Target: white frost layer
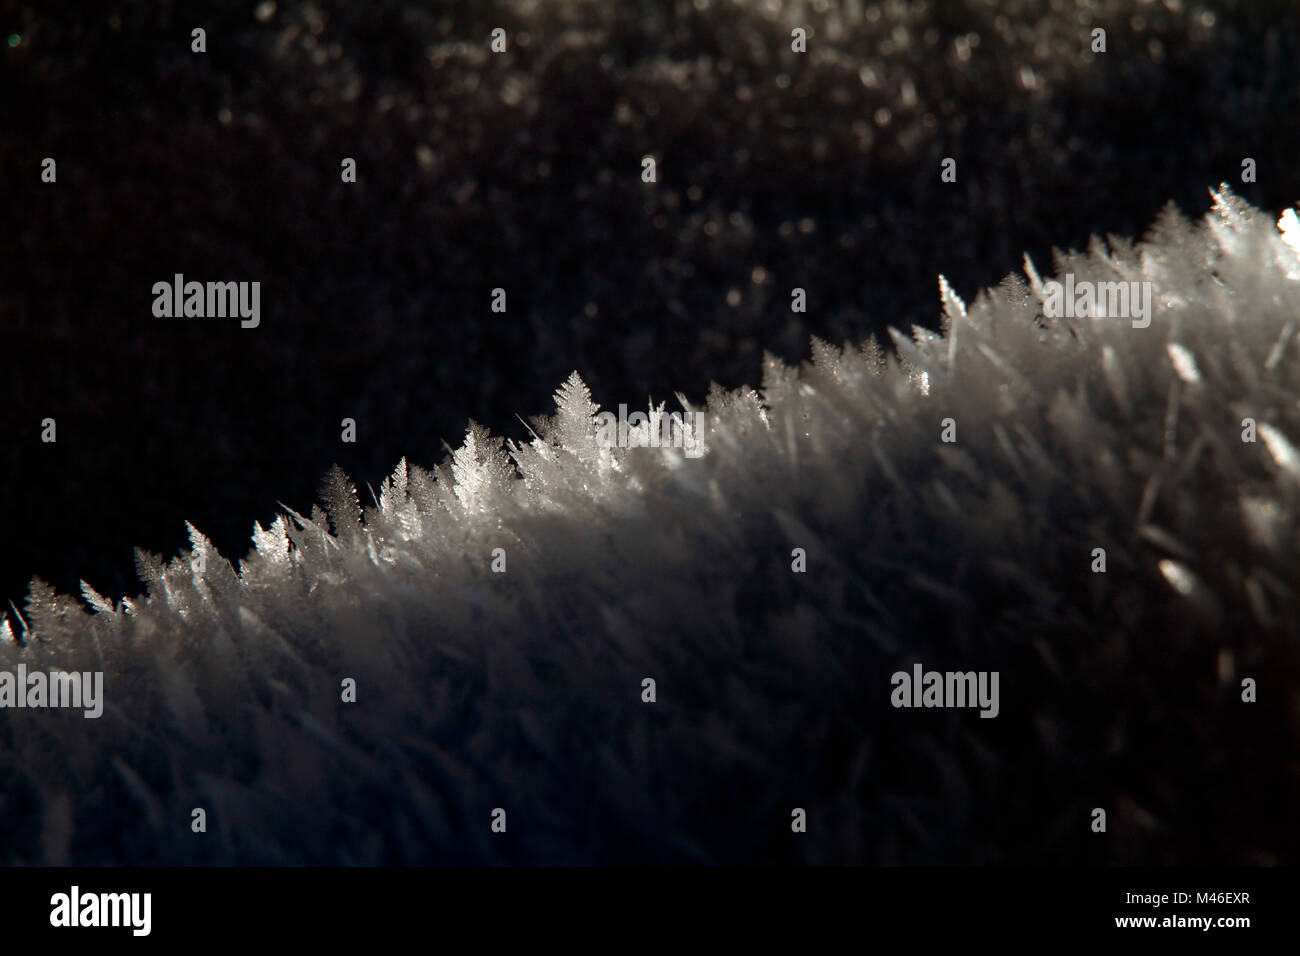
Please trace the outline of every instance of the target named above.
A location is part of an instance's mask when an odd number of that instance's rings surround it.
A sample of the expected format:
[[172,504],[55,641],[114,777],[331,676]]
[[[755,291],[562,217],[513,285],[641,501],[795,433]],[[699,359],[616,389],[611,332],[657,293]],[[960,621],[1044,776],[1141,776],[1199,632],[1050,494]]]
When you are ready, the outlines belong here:
[[[674,449],[602,448],[595,435],[596,406],[576,373],[557,391],[557,413],[526,444],[503,443],[472,422],[461,449],[431,472],[401,462],[368,508],[338,471],[310,517],[285,509],[236,568],[191,527],[193,549],[169,561],[138,555],[146,596],[112,603],[84,584],[85,606],[35,581],[22,614],[3,621],[0,665],[106,672],[104,718],[80,722],[43,711],[0,710],[5,761],[44,814],[8,844],[11,862],[742,861],[864,862],[1019,859],[965,828],[988,806],[1062,837],[1047,822],[1094,805],[1048,771],[1094,735],[1112,734],[1117,747],[1157,746],[1150,696],[1156,662],[1207,667],[1205,685],[1172,683],[1165,709],[1198,708],[1202,722],[1184,729],[1188,748],[1222,749],[1214,684],[1295,665],[1298,561],[1300,251],[1293,212],[1276,225],[1222,188],[1200,228],[1167,209],[1144,243],[1095,240],[1087,254],[1059,254],[1055,271],[1091,282],[1152,282],[1153,322],[1042,316],[1043,283],[1032,264],[967,305],[940,279],[943,333],[894,334],[899,354],[814,341],[812,361],[796,370],[768,357],[761,389],[709,394],[702,458]],[[937,667],[1001,668],[1004,704],[997,721],[1042,744],[1035,754],[1002,753],[997,730],[904,723],[888,706],[888,674],[916,659]],[[1041,763],[1043,790],[1029,795],[1000,788],[1015,759]],[[795,805],[819,822],[796,842],[765,846],[754,833],[786,830]],[[498,806],[511,813],[512,842],[493,841],[488,814]],[[1075,724],[1100,699],[1116,727]],[[191,808],[208,809],[209,834],[190,833]],[[1257,740],[1259,761],[1295,759]],[[357,703],[340,702],[343,679],[356,680]],[[656,680],[657,703],[642,702],[644,679]],[[1093,574],[1096,548],[1106,549],[1107,574]],[[795,548],[805,549],[807,572],[791,571]]]

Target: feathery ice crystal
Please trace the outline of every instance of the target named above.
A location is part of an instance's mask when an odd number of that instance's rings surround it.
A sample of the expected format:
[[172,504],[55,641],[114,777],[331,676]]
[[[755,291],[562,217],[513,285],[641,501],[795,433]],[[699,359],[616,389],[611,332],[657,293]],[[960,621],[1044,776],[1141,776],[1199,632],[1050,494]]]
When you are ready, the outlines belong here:
[[[145,596],[113,602],[83,583],[85,606],[37,581],[0,632],[0,666],[105,672],[104,716],[11,709],[0,711],[4,806],[0,822],[8,862],[137,863],[600,862],[1300,862],[1293,812],[1300,799],[1300,543],[1296,516],[1300,493],[1300,225],[1292,210],[1277,225],[1221,187],[1200,227],[1167,208],[1144,242],[1094,240],[1087,254],[1057,254],[1056,271],[1087,282],[1151,282],[1154,320],[1143,329],[1124,319],[1044,315],[1045,284],[1032,264],[966,305],[941,278],[942,333],[894,334],[895,356],[872,342],[842,349],[814,339],[811,362],[796,370],[767,358],[761,389],[709,393],[701,458],[674,448],[621,448],[596,441],[594,401],[576,373],[556,393],[557,412],[522,443],[505,442],[471,421],[463,445],[431,472],[402,461],[367,508],[337,468],[309,516],[286,507],[236,568],[191,526],[192,549],[169,561],[138,553]],[[1002,672],[1003,703],[997,720],[890,708],[889,673],[915,663]],[[1109,808],[1111,833],[1102,841],[1087,828],[1092,807]],[[1240,682],[1258,680],[1259,703],[1241,703]],[[508,834],[490,832],[493,808],[509,812]],[[790,833],[791,808],[807,810],[807,833]],[[190,832],[194,807],[206,809],[208,833]],[[343,679],[355,679],[357,703],[340,702]],[[791,572],[794,548],[806,551],[807,573]],[[1244,418],[1257,422],[1259,442],[1243,441]],[[656,702],[642,702],[643,679],[656,680]],[[1107,573],[1093,573],[1095,548],[1106,550]]]

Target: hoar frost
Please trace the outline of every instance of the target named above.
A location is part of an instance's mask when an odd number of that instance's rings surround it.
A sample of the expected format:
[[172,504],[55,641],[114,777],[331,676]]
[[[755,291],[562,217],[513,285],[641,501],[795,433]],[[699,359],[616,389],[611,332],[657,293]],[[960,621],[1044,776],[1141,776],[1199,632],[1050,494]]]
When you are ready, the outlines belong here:
[[[340,470],[328,476],[320,505],[253,527],[253,551],[233,566],[193,527],[190,550],[170,560],[137,554],[146,595],[113,601],[83,583],[84,604],[34,580],[24,608],[3,621],[0,668],[104,674],[102,718],[85,722],[43,709],[0,709],[8,804],[3,845],[8,863],[764,863],[1300,862],[1292,815],[1300,796],[1298,530],[1300,253],[1293,210],[1276,224],[1221,187],[1199,228],[1167,208],[1142,244],[1114,241],[1058,256],[1054,271],[1106,289],[1150,284],[1150,323],[1109,315],[1046,315],[1047,286],[1032,263],[968,304],[940,280],[941,331],[892,332],[896,351],[813,342],[811,362],[796,369],[768,356],[760,389],[712,390],[701,409],[679,399],[702,453],[691,457],[682,443],[642,444],[664,405],[600,440],[599,408],[576,373],[558,389],[554,417],[533,421],[526,441],[503,440],[473,421],[451,458],[428,470],[403,461],[365,505]],[[968,710],[891,707],[891,674],[932,671],[1000,675],[997,719],[981,720]],[[1109,808],[1113,840],[1088,839],[1093,808]],[[510,815],[508,841],[489,826],[496,810]],[[187,827],[195,807],[211,822],[202,835]],[[792,806],[806,814],[806,831],[788,832]],[[1243,703],[1243,683],[1258,684],[1258,703]]]

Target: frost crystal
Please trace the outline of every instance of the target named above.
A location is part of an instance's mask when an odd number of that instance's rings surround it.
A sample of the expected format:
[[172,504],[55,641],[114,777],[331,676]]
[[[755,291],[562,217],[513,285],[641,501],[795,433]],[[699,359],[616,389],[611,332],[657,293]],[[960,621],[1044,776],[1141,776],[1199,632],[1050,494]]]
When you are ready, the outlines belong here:
[[[13,808],[69,799],[75,828],[57,847],[40,841],[41,825],[6,825],[8,862],[267,863],[488,862],[506,851],[486,837],[488,808],[510,806],[514,862],[1068,862],[1093,771],[1090,754],[1107,754],[1108,783],[1159,811],[1161,799],[1268,765],[1278,813],[1300,802],[1296,734],[1224,715],[1236,699],[1221,662],[1249,661],[1249,677],[1297,672],[1300,560],[1295,483],[1300,467],[1298,220],[1290,209],[1277,226],[1221,187],[1202,228],[1167,209],[1143,244],[1113,239],[1059,259],[1082,282],[1152,282],[1153,321],[1140,329],[1124,318],[1045,317],[1045,283],[1033,264],[967,304],[940,278],[941,333],[892,331],[898,355],[813,341],[813,362],[795,370],[767,356],[761,390],[713,388],[704,411],[706,455],[598,443],[592,395],[576,372],[556,391],[556,414],[522,443],[503,441],[471,421],[462,445],[431,471],[401,461],[368,509],[337,467],[325,479],[322,508],[253,525],[253,550],[234,568],[192,527],[192,550],[171,560],[136,552],[146,596],[114,603],[83,581],[84,605],[34,580],[25,607],[0,625],[0,665],[105,671],[106,710],[99,722],[16,709],[0,710]],[[902,721],[888,706],[889,674],[913,663],[1000,670],[1009,703],[994,721]],[[1225,861],[1256,860],[1250,834],[1291,832],[1291,821],[1165,817],[1154,831],[1196,847],[1208,831]],[[807,837],[766,845],[787,803],[808,809]],[[194,805],[221,822],[201,841],[182,831]],[[979,829],[987,819],[1015,820],[1021,837],[1000,845]],[[1296,686],[1274,683],[1275,717],[1300,709]],[[1109,841],[1112,862],[1146,860],[1136,843]],[[658,704],[640,701],[643,678],[657,680]],[[1089,573],[1095,548],[1109,554],[1107,574]],[[341,703],[340,683],[356,680],[358,703]],[[940,441],[940,421],[952,418],[958,441]],[[1243,440],[1243,419],[1257,421],[1259,441]],[[807,574],[791,572],[795,548],[806,554]]]

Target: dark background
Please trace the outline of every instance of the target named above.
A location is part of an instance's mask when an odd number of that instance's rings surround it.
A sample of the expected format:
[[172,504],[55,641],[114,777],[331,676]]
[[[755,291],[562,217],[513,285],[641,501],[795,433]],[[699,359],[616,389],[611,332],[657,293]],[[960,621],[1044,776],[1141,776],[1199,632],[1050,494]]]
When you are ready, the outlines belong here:
[[[70,592],[81,577],[112,597],[135,592],[132,546],[174,554],[190,519],[230,558],[245,555],[253,520],[269,521],[279,501],[306,508],[331,463],[376,486],[402,455],[429,466],[460,441],[470,416],[511,437],[526,434],[516,417],[550,411],[552,391],[576,368],[605,407],[760,381],[763,349],[798,361],[812,336],[857,341],[890,325],[937,324],[939,272],[966,298],[1018,267],[1026,249],[1046,271],[1052,246],[1084,248],[1090,233],[1140,235],[1168,199],[1197,216],[1208,207],[1207,187],[1226,179],[1244,199],[1276,211],[1300,198],[1300,9],[1277,3],[1041,3],[827,4],[794,18],[756,3],[650,1],[479,3],[186,3],[0,4],[0,598],[20,599],[33,573]],[[237,319],[154,319],[151,286],[179,272],[194,280],[262,281],[262,327],[243,331]],[[790,53],[791,23],[814,27],[807,57]],[[507,55],[488,54],[488,34],[499,25],[511,36]],[[1108,53],[1087,55],[1091,27],[1108,30]],[[657,156],[658,185],[640,183],[640,157]],[[958,159],[958,183],[939,182],[943,156]],[[58,160],[58,184],[40,183],[42,157]],[[359,183],[340,183],[342,157],[357,159]],[[793,286],[808,290],[808,314],[789,311]],[[488,310],[494,286],[508,289],[508,313]],[[357,419],[358,444],[340,442],[342,417]],[[1258,184],[1240,183],[1244,156],[1258,160]],[[190,52],[190,29],[206,28],[208,53]],[[40,443],[44,417],[57,419],[58,444]]]

